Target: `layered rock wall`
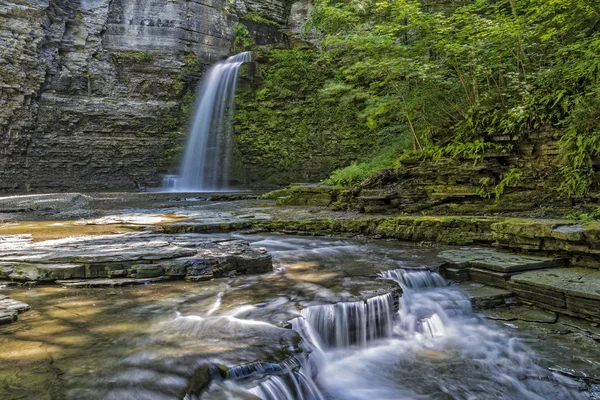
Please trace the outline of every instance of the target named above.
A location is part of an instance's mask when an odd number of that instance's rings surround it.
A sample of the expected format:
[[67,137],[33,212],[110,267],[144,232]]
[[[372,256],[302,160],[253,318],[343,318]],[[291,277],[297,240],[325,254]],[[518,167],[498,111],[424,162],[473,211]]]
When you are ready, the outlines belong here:
[[165,151],[182,140],[175,132],[182,131],[181,100],[187,92],[193,91],[205,67],[231,53],[234,37],[234,24],[239,21],[238,14],[257,13],[276,22],[284,21],[288,6],[281,0],[234,2],[222,0],[8,0],[0,2],[0,191],[16,192],[79,189],[138,189],[157,183],[165,158]]

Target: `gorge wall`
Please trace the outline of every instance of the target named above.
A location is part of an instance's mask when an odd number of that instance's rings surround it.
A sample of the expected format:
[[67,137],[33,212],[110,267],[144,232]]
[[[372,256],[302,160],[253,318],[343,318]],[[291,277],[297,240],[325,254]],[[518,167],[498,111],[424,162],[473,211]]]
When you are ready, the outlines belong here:
[[[0,4],[0,192],[67,190],[141,189],[150,185],[156,185],[169,160],[169,150],[182,140],[181,130],[185,128],[185,105],[191,103],[193,93],[205,67],[230,54],[233,48],[235,23],[246,21],[258,44],[284,40],[271,26],[285,24],[291,4],[282,0],[6,0]],[[252,14],[272,23],[247,20]]]

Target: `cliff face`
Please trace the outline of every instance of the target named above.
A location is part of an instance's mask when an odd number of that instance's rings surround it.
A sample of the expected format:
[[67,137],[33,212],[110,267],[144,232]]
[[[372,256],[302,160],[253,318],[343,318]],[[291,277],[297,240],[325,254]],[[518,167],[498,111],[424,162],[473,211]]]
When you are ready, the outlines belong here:
[[283,0],[97,0],[2,0],[0,4],[0,147],[0,191],[134,189],[157,183],[164,152],[180,139],[177,134],[182,97],[194,88],[205,67],[231,53],[234,39],[234,26],[240,15],[254,14],[282,24],[287,19],[287,6]]

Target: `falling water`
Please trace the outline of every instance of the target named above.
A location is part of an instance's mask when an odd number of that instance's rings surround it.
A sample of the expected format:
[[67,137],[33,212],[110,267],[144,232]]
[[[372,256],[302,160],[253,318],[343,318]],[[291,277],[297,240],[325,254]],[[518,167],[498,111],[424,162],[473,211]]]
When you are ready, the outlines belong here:
[[405,337],[427,337],[431,338],[444,336],[453,316],[469,316],[472,312],[472,306],[469,298],[461,291],[444,289],[448,284],[439,274],[426,270],[413,270],[397,269],[379,273],[381,278],[394,280],[403,288],[403,294],[399,301],[398,323],[396,325],[396,332]]
[[293,329],[302,333],[307,341],[319,349],[327,347],[347,347],[351,345],[365,346],[367,342],[380,338],[391,337],[392,333],[392,322],[394,310],[394,295],[387,294],[369,299],[365,302],[343,302],[330,305],[310,306],[301,311],[302,316],[291,321]]
[[222,191],[228,188],[231,151],[232,120],[234,105],[234,98],[239,68],[244,63],[251,61],[251,52],[243,52],[213,66],[209,71],[199,87],[197,104],[190,134],[186,143],[185,152],[179,176],[168,175],[163,179],[163,187],[168,190],[177,191]]

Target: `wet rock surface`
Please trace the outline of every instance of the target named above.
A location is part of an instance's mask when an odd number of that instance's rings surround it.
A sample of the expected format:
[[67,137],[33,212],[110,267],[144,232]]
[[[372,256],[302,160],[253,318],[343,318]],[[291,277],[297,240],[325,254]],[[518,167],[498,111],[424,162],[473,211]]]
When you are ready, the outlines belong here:
[[563,266],[566,265],[566,260],[560,259],[541,257],[527,256],[510,253],[504,253],[489,249],[470,249],[466,250],[448,250],[440,252],[438,257],[448,261],[455,267],[472,267],[485,269],[498,272],[504,272],[508,273]]
[[505,332],[510,335],[518,334],[528,346],[537,353],[541,364],[553,372],[569,378],[574,378],[584,382],[591,389],[589,398],[596,399],[600,393],[600,348],[597,343],[600,339],[600,329],[584,321],[542,310],[526,307],[518,307],[514,308],[503,308],[485,311],[484,316],[497,321],[499,325],[505,327]]
[[[94,279],[104,278],[86,283],[91,286],[132,284],[149,282],[158,278],[165,279],[185,278],[190,281],[208,280],[213,278],[241,274],[254,274],[272,271],[271,257],[265,249],[249,247],[248,243],[240,240],[212,239],[195,235],[162,235],[142,232],[112,235],[88,236],[36,242],[28,235],[4,236],[0,242],[0,278],[18,281],[54,282],[69,284],[68,280]],[[73,281],[72,285],[79,286],[81,281]]]
[[514,293],[503,289],[486,286],[485,285],[471,282],[464,282],[458,285],[463,290],[464,290],[469,297],[474,308],[480,310],[486,310],[517,303]]
[[18,319],[18,314],[22,313],[29,310],[30,306],[23,302],[11,299],[8,296],[0,295],[0,325],[8,324],[14,322]]
[[513,289],[518,296],[528,303],[564,314],[586,319],[595,322],[600,322],[600,271],[595,269],[577,268],[562,268],[528,272],[513,277]]
[[545,323],[554,323],[558,321],[558,316],[556,313],[550,312],[528,307],[501,307],[486,311],[485,316],[491,319],[506,321],[517,321]]
[[[81,288],[77,290],[55,286],[11,287],[2,290],[15,298],[29,302],[33,309],[19,323],[0,329],[0,351],[6,354],[6,363],[0,365],[0,381],[11,383],[0,387],[0,398],[41,398],[49,392],[57,398],[74,399],[84,396],[91,399],[124,398],[149,399],[182,399],[186,393],[201,391],[210,385],[202,398],[222,398],[224,390],[231,389],[224,383],[215,382],[213,367],[219,364],[222,372],[232,367],[254,363],[281,363],[302,351],[299,334],[288,328],[290,319],[298,317],[301,309],[314,305],[365,300],[399,287],[394,282],[375,279],[377,271],[396,267],[399,262],[412,267],[433,264],[430,253],[435,250],[415,247],[382,249],[367,242],[287,237],[283,242],[279,237],[186,235],[197,239],[226,244],[251,242],[253,248],[267,247],[274,256],[275,272],[263,275],[226,277],[197,284],[182,281],[122,287]],[[70,284],[89,283],[103,279],[90,280],[69,280]],[[164,253],[166,245],[151,251],[152,256]],[[124,257],[133,258],[134,252],[125,252]],[[416,260],[408,250],[422,256]],[[239,393],[233,398],[244,398]],[[374,256],[377,262],[368,262]],[[31,382],[44,382],[33,386]]]

